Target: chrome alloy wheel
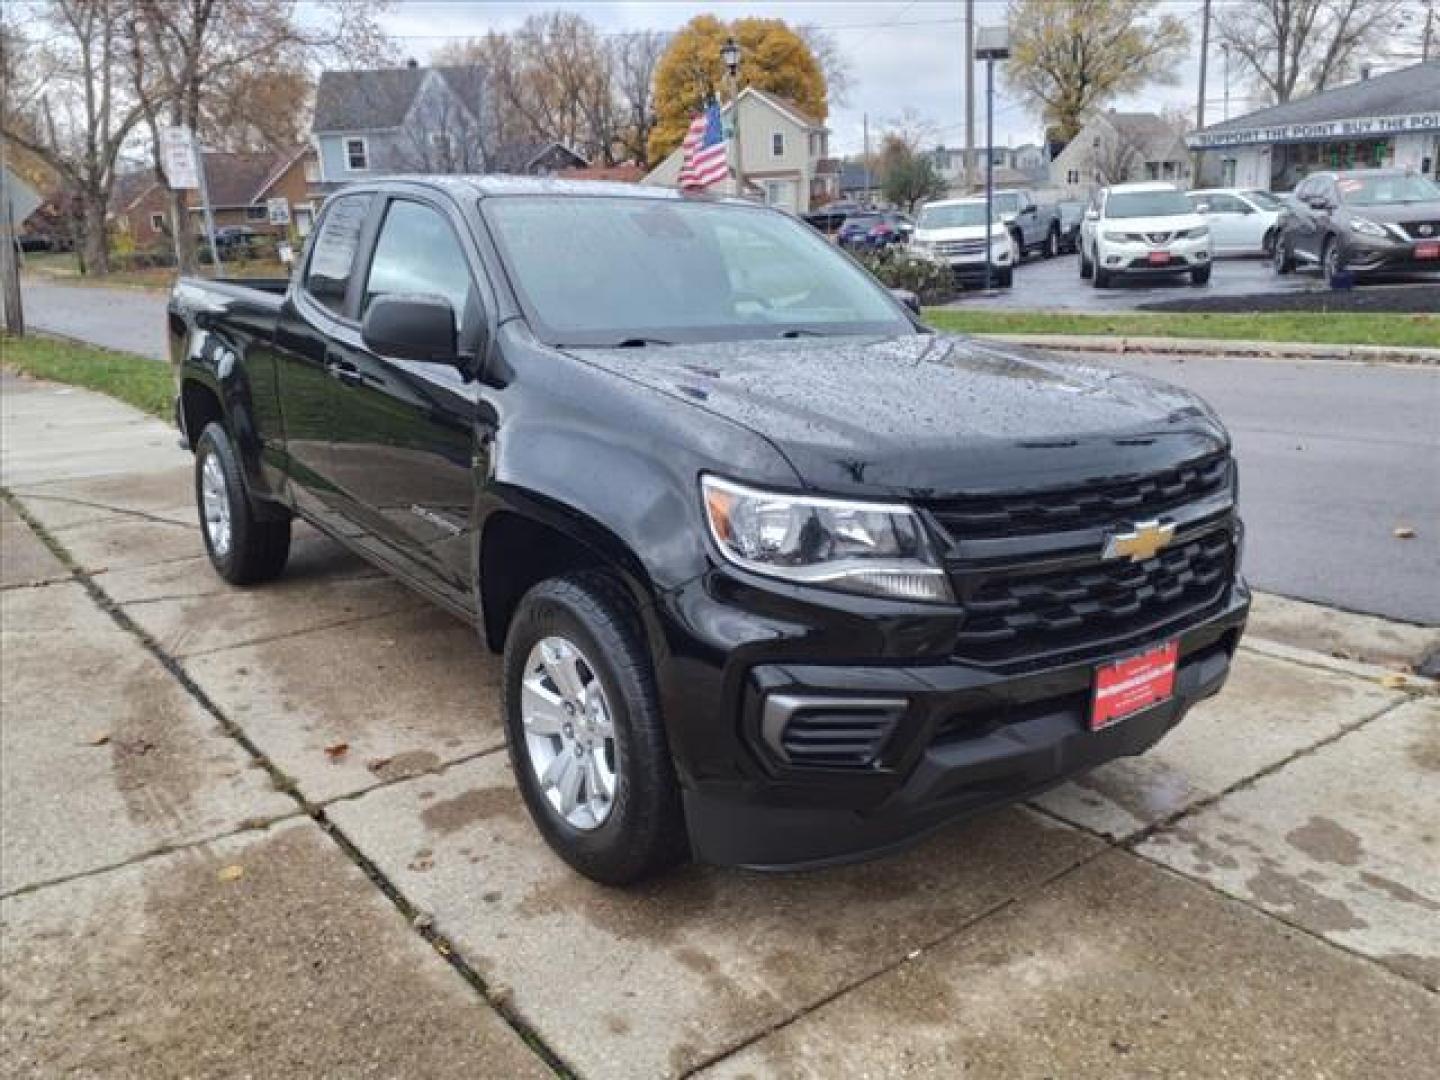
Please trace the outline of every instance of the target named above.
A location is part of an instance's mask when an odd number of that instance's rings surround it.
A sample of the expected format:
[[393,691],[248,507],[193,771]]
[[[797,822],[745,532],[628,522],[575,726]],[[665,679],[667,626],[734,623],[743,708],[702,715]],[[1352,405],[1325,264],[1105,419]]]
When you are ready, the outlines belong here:
[[571,827],[586,831],[600,827],[612,811],[617,785],[619,751],[609,706],[595,667],[573,643],[563,637],[551,636],[539,640],[527,657],[521,685],[520,707],[530,766],[546,798]]
[[202,507],[205,529],[212,549],[217,557],[223,558],[227,556],[231,548],[232,531],[231,516],[226,478],[218,457],[212,453],[206,457],[201,470]]

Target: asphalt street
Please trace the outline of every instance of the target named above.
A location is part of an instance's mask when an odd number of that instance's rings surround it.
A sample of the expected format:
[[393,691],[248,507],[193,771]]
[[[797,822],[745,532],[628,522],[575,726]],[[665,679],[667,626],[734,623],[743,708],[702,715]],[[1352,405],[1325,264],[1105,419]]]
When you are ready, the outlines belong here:
[[[978,290],[967,291],[948,306],[961,309],[1033,310],[1089,312],[1129,311],[1154,302],[1201,297],[1243,296],[1330,291],[1315,274],[1300,273],[1277,277],[1266,260],[1258,258],[1229,258],[1216,261],[1210,282],[1201,288],[1191,285],[1188,276],[1120,280],[1107,289],[1095,289],[1091,281],[1079,279],[1078,256],[1071,254],[1048,260],[1031,257],[1016,270],[1013,288],[986,295]],[[1384,288],[1368,284],[1367,289]]]
[[[1271,592],[1411,622],[1440,625],[1440,423],[1440,370],[1433,368],[1199,358],[1125,357],[1106,357],[1104,362],[1179,384],[1200,394],[1217,409],[1233,435],[1241,471],[1241,508],[1248,528],[1244,570],[1254,586]],[[1396,528],[1414,529],[1414,538],[1396,538]]]
[[157,360],[166,360],[166,296],[161,293],[137,289],[58,285],[38,281],[32,276],[22,278],[22,301],[27,325],[32,328],[75,338],[108,348],[135,353]]
[[[1440,370],[1250,360],[1126,357],[1103,359],[1193,388],[1214,404],[1235,434],[1241,460],[1243,502],[1248,525],[1247,572],[1256,587],[1281,594],[1413,622],[1440,624],[1440,430]],[[165,296],[136,290],[67,287],[26,281],[27,318],[33,326],[163,360]],[[1021,273],[1029,291],[1041,275],[1074,271],[1073,257],[1028,264]],[[1239,259],[1217,269],[1212,289],[1234,274],[1268,274],[1263,264]],[[1415,539],[1396,540],[1395,527],[1415,528]],[[1108,301],[1130,291],[1108,290],[1098,294]],[[1134,289],[1141,296],[1164,290]]]

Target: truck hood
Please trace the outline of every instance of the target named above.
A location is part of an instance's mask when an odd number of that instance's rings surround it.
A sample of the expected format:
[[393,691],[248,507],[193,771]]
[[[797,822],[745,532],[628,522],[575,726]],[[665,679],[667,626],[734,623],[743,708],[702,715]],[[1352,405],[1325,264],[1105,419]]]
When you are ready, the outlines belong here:
[[[926,243],[967,240],[983,240],[985,233],[984,227],[980,225],[956,226],[940,228],[917,228],[911,237],[916,241]],[[991,233],[992,237],[997,240],[1006,239],[1008,232],[1003,223],[997,222],[992,226]]]
[[745,427],[771,442],[792,464],[806,488],[838,494],[919,498],[1043,487],[1161,469],[1228,445],[1228,437],[1212,412],[1198,398],[1169,384],[1099,367],[1063,361],[1029,350],[952,336],[917,334],[882,338],[849,337],[653,346],[642,349],[576,350],[576,357]]
[[1133,233],[1170,233],[1197,228],[1208,224],[1207,218],[1198,213],[1122,218],[1108,218],[1099,223],[1106,231]]

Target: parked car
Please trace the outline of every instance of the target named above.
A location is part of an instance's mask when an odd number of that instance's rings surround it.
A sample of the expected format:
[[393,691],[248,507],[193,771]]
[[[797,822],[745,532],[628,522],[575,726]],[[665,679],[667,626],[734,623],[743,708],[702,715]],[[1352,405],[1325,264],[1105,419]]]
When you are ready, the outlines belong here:
[[1056,204],[1038,202],[1033,192],[1027,189],[1012,189],[993,192],[993,201],[1002,219],[1010,230],[1021,258],[1028,252],[1037,252],[1048,258],[1054,257],[1060,250],[1060,222]]
[[861,213],[870,212],[870,209],[849,201],[836,201],[803,215],[804,220],[826,236],[834,236],[848,217]]
[[1059,248],[1062,253],[1076,253],[1079,249],[1080,228],[1083,218],[1085,206],[1083,200],[1063,200],[1056,204],[1057,213],[1059,220]]
[[1299,184],[1277,225],[1278,233],[1273,255],[1273,267],[1278,274],[1290,273],[1298,265],[1315,266],[1331,284],[1343,273],[1359,277],[1398,272],[1440,272],[1440,185],[1419,174],[1398,169],[1314,173]]
[[849,216],[838,230],[837,239],[842,246],[856,250],[877,251],[907,241],[914,227],[905,215],[894,211],[872,211]]
[[254,229],[241,226],[230,226],[216,229],[214,236],[216,245],[222,255],[243,253],[258,245],[261,236]]
[[993,217],[989,229],[985,228],[986,206],[984,199],[967,199],[933,201],[923,206],[917,219],[910,249],[913,254],[939,262],[948,267],[958,282],[972,285],[984,282],[986,266],[987,231],[989,236],[991,280],[996,287],[1007,288],[1012,287],[1016,250],[1007,227],[998,214]]
[[1100,188],[1092,198],[1082,223],[1079,273],[1082,279],[1092,279],[1096,289],[1103,289],[1120,277],[1188,274],[1197,287],[1209,282],[1212,269],[1212,244],[1208,222],[1172,184],[1152,182],[1115,185]]
[[237,586],[281,575],[297,516],[473,624],[501,661],[502,715],[517,787],[540,833],[577,871],[608,883],[631,882],[686,857],[747,867],[822,865],[887,851],[957,817],[1024,797],[1116,757],[1143,752],[1224,683],[1248,612],[1230,438],[1212,410],[1186,391],[1148,379],[930,331],[870,276],[792,216],[764,207],[632,185],[455,176],[364,181],[330,196],[293,279],[257,285],[183,277],[168,300],[169,346],[179,374],[178,421],[194,457],[201,532],[213,569]]
[[1276,224],[1285,201],[1267,192],[1231,188],[1193,189],[1186,196],[1193,208],[1205,216],[1210,228],[1214,256],[1247,255],[1271,255]]

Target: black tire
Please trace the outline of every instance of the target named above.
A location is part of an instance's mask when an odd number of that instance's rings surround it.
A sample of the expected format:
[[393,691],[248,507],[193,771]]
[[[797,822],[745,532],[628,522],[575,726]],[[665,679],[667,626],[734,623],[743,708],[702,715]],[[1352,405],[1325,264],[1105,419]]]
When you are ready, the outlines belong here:
[[1047,235],[1043,251],[1043,254],[1046,259],[1052,259],[1058,256],[1060,252],[1060,240],[1058,227],[1052,226]]
[[1345,270],[1345,261],[1343,251],[1337,238],[1331,237],[1325,240],[1321,250],[1321,261],[1320,266],[1323,279],[1327,285],[1334,287],[1339,277]]
[[1276,231],[1272,228],[1265,233],[1262,239],[1262,255],[1267,258],[1273,258],[1274,249],[1274,245],[1276,241]]
[[1008,289],[1013,286],[1013,267],[1006,267],[998,270],[996,281],[997,287]]
[[1087,257],[1083,247],[1078,250],[1079,258],[1079,275],[1082,280],[1087,280],[1091,278],[1093,274],[1093,265]]
[[1107,289],[1111,283],[1111,276],[1109,271],[1097,265],[1093,266],[1093,285],[1095,289],[1100,290]]
[[1277,233],[1274,239],[1271,255],[1271,262],[1272,268],[1277,275],[1287,275],[1294,272],[1296,266],[1294,256],[1282,233]]
[[1211,264],[1206,266],[1192,270],[1190,274],[1192,285],[1197,287],[1207,285],[1211,278],[1212,268]]
[[1023,238],[1023,234],[1016,230],[1011,230],[1010,234],[1013,248],[1014,262],[1017,264],[1023,261],[1026,256],[1027,250]]
[[[224,427],[218,421],[207,424],[195,446],[195,493],[202,534],[211,564],[219,575],[233,586],[249,586],[272,580],[282,573],[287,562],[291,536],[291,522],[288,515],[261,516],[256,513],[247,492],[236,452]],[[228,510],[228,535],[222,536],[209,520],[205,490],[206,465],[213,461],[223,488],[220,493]]]
[[[522,600],[507,635],[503,661],[503,711],[512,770],[531,817],[550,847],[578,872],[602,884],[623,885],[655,875],[683,860],[688,854],[679,789],[669,751],[643,631],[628,595],[616,581],[600,572],[583,572],[544,581],[530,590]],[[531,651],[545,638],[558,636],[575,644],[603,690],[615,736],[615,794],[602,823],[587,829],[575,828],[550,802],[533,767],[521,709],[522,683]]]

